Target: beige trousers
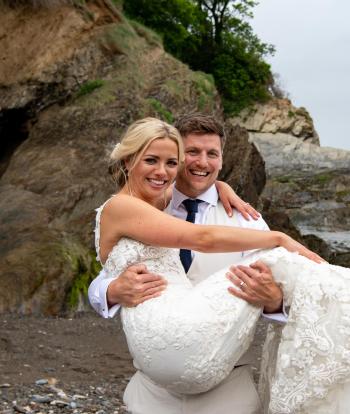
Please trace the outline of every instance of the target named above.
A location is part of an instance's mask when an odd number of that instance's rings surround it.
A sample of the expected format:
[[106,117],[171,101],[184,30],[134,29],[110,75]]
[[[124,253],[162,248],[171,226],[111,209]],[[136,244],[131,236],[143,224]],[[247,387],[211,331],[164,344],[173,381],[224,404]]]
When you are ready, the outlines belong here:
[[262,414],[262,406],[254,384],[250,365],[245,365],[234,369],[230,375],[221,383],[213,389],[205,393],[194,395],[182,395],[170,393],[163,388],[155,384],[147,377],[139,371],[132,377],[125,391],[124,397],[124,401],[129,412],[133,414]]

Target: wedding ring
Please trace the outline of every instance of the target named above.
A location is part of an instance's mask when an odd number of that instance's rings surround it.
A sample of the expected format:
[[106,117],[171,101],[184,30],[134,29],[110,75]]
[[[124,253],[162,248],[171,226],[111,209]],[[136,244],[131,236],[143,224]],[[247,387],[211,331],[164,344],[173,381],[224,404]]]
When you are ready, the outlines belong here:
[[243,287],[245,284],[242,280],[240,283],[240,287]]

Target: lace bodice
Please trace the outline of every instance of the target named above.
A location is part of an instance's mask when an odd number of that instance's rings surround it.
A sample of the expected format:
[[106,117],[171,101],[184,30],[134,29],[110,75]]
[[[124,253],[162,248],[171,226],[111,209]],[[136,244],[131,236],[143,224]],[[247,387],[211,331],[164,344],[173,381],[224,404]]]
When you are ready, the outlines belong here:
[[[106,261],[103,265],[107,277],[115,277],[132,265],[141,263],[146,265],[148,271],[162,276],[167,280],[169,284],[183,284],[187,286],[192,286],[187,278],[182,266],[179,256],[179,250],[167,248],[150,246],[123,236],[116,244],[109,253]],[[104,207],[109,200],[107,200],[102,206],[97,209],[95,233],[95,246],[97,254],[97,260],[101,262],[100,255],[100,224],[101,214]]]

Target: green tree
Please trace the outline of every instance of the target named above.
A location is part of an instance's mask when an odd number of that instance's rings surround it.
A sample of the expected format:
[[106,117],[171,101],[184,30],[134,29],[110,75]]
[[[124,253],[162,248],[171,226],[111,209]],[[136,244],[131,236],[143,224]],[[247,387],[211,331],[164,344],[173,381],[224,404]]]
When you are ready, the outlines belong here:
[[200,70],[213,75],[217,86],[223,98],[225,110],[230,113],[236,113],[253,102],[265,100],[269,97],[269,87],[272,82],[272,76],[269,65],[263,59],[274,50],[272,46],[262,42],[254,33],[248,21],[252,16],[252,9],[257,3],[253,0],[128,0],[123,4],[126,14],[157,31],[163,38],[165,49],[189,65],[193,70]]
[[199,11],[198,7],[191,0],[125,0],[123,8],[127,16],[138,21],[143,24],[150,27],[156,31],[162,36],[165,48],[175,56],[181,59],[183,56],[182,50],[184,45],[189,41],[191,42],[193,37],[192,31],[194,25],[196,25],[199,19],[198,13]]

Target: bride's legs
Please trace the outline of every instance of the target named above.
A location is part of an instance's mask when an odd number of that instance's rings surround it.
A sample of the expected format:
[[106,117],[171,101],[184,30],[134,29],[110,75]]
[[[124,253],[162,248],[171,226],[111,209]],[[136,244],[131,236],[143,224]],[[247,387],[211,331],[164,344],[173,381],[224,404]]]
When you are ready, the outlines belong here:
[[147,302],[133,309],[123,309],[122,314],[124,328],[128,340],[129,348],[134,357],[135,364],[154,381],[173,391],[187,394],[204,392],[212,388],[224,379],[231,371],[235,364],[248,348],[252,340],[257,320],[261,310],[228,293],[227,286],[232,286],[225,276],[226,268],[206,279],[194,288],[189,288],[185,286],[169,285],[165,293],[161,297]]
[[[169,285],[165,294],[134,309],[123,309],[124,326],[131,351],[139,368],[154,381],[175,392],[188,393],[204,392],[217,384],[230,372],[236,362],[250,344],[260,311],[228,293],[227,288],[229,283],[225,277],[226,268],[208,278],[191,290],[183,286]],[[282,284],[285,302],[292,305],[292,318],[285,332],[289,332],[289,337],[284,340],[282,348],[287,356],[291,349],[297,356],[300,351],[297,343],[290,344],[295,338],[320,346],[324,340],[322,333],[308,332],[309,327],[313,326],[309,316],[319,319],[319,303],[324,304],[325,288],[330,285],[329,265],[318,265],[302,257],[287,252],[283,249],[274,249],[248,258],[244,263],[248,264],[259,259],[271,267],[275,278]],[[329,307],[327,298],[326,308],[328,313],[336,315],[335,323],[338,316],[347,317],[343,309],[337,309],[337,314]],[[339,290],[345,292],[349,291],[349,284],[345,285]],[[283,356],[279,367],[286,363]],[[339,277],[337,290],[342,287]],[[310,282],[316,283],[315,288],[311,288]],[[279,379],[285,374],[278,371]],[[330,336],[336,335],[331,329]],[[293,315],[298,315],[295,323]]]

